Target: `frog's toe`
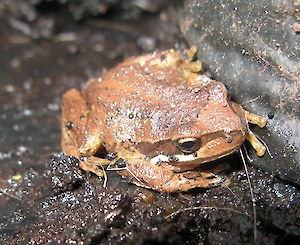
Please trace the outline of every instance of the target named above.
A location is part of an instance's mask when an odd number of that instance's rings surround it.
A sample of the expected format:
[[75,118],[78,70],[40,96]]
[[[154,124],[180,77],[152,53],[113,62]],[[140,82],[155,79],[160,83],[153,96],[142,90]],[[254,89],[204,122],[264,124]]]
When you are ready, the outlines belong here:
[[258,156],[260,156],[260,157],[264,155],[266,151],[266,147],[262,144],[254,134],[253,132],[249,130],[246,136],[247,139],[252,146],[255,150]]
[[96,157],[92,156],[88,156],[90,157],[82,157],[82,159],[80,159],[80,167],[87,172],[91,172],[101,177],[105,175],[104,170],[104,169],[110,162],[109,160]]
[[267,118],[263,116],[258,115],[253,113],[247,112],[249,111],[243,110],[245,111],[245,115],[249,123],[258,125],[261,129],[262,128],[267,124]]

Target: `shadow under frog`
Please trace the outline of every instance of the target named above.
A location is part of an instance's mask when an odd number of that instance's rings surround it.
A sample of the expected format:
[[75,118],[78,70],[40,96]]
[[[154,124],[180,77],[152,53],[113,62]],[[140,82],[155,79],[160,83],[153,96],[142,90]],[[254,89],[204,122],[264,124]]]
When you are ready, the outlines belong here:
[[[223,83],[211,79],[201,73],[201,62],[191,60],[197,50],[193,47],[181,53],[170,50],[159,53],[150,54],[128,59],[114,68],[105,73],[102,78],[90,80],[85,88],[81,91],[72,88],[63,95],[62,104],[62,150],[67,155],[72,155],[80,159],[80,167],[102,177],[105,166],[113,167],[119,164],[123,165],[118,171],[123,177],[127,177],[134,183],[141,186],[164,192],[186,191],[196,187],[209,187],[220,184],[221,179],[214,174],[218,171],[214,169],[202,171],[195,169],[203,163],[209,162],[230,154],[240,148],[246,137],[260,156],[264,155],[266,149],[256,138],[248,127],[248,122],[256,124],[263,128],[266,123],[266,118],[245,111],[241,106],[232,102],[227,99],[227,91]],[[97,153],[103,149],[114,156],[112,159],[97,157]]]

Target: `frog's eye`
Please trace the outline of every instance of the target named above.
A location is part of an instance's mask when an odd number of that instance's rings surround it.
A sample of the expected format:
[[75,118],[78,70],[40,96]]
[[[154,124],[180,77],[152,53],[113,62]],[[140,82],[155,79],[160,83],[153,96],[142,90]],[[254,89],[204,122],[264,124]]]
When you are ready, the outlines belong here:
[[178,140],[178,147],[183,153],[187,154],[191,154],[197,151],[200,147],[200,143],[201,143],[200,139],[194,138],[183,138]]

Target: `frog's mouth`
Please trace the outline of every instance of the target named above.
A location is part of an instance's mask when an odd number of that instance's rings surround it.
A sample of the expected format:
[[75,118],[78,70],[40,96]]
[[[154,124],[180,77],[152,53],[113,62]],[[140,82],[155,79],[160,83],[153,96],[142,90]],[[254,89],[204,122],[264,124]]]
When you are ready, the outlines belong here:
[[172,156],[168,155],[165,155],[161,154],[154,157],[150,159],[150,161],[152,164],[159,165],[163,162],[170,163],[174,163],[178,165],[181,164],[181,165],[190,164],[199,164],[209,162],[220,158],[225,156],[229,155],[237,150],[237,148],[233,148],[235,149],[231,149],[230,151],[224,152],[221,154],[208,157],[204,158],[198,157],[197,154],[177,154]]
[[[157,155],[151,158],[150,161],[153,164],[159,165],[162,163],[169,163],[173,165],[181,166],[188,165],[197,165],[215,160],[230,154],[239,149],[245,138],[243,134],[242,136],[240,132],[241,131],[231,132],[230,135],[223,133],[223,137],[219,137],[211,138],[205,141],[205,144],[199,145],[198,148],[194,149],[190,152],[189,152],[184,149],[181,150],[182,154],[173,154],[175,155],[161,154]],[[186,138],[184,142],[177,141],[182,144],[186,144],[185,147],[197,147],[198,141],[197,139],[193,139],[195,143],[194,145],[191,145],[191,138]]]

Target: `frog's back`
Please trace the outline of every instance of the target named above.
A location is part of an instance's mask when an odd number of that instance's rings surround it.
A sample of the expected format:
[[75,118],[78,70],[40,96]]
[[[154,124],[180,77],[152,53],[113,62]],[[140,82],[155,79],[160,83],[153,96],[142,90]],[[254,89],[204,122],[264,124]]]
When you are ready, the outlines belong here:
[[[110,133],[121,141],[128,140],[135,142],[147,141],[152,142],[170,139],[176,139],[184,135],[187,137],[195,133],[195,131],[203,131],[207,130],[207,124],[212,124],[206,116],[212,112],[212,118],[217,112],[222,119],[222,112],[213,111],[219,106],[224,107],[228,107],[227,94],[226,89],[222,83],[212,80],[204,86],[202,83],[190,83],[185,77],[185,71],[175,66],[170,66],[162,67],[147,61],[151,58],[142,56],[146,61],[141,63],[141,57],[124,62],[108,72],[99,80],[90,83],[85,92],[85,96],[90,104],[94,105],[92,109],[97,115],[103,114],[101,123],[106,125],[107,129],[107,134]],[[219,130],[220,125],[215,119],[211,119],[215,121],[215,131]],[[233,121],[228,114],[226,121],[236,122],[236,117]],[[208,104],[215,104],[215,108],[208,108]],[[210,125],[212,131],[214,126]]]

